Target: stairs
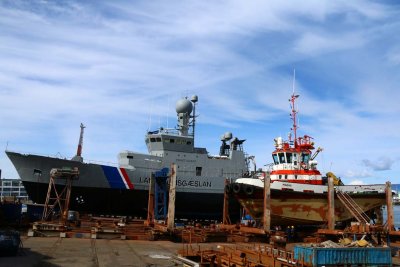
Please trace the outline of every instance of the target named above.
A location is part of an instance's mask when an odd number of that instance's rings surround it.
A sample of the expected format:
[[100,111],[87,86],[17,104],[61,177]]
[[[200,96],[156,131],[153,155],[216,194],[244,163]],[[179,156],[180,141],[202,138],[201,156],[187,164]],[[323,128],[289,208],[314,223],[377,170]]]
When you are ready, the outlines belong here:
[[340,190],[341,189],[336,189],[336,192],[339,199],[357,220],[359,222],[363,224],[370,223],[371,219],[364,213],[362,209],[347,193]]

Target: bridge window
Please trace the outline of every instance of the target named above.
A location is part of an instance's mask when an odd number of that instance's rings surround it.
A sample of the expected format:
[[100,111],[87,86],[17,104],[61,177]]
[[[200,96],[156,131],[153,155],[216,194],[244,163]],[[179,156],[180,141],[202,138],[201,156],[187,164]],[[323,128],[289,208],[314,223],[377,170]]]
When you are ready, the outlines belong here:
[[307,163],[309,160],[310,159],[310,155],[305,153],[303,153],[302,156],[302,162]]
[[196,167],[196,176],[201,176],[202,168],[203,167]]
[[133,159],[133,156],[129,155],[126,157],[129,159]]
[[275,165],[279,164],[279,162],[277,154],[273,154],[273,158],[274,162]]
[[286,162],[285,159],[285,153],[278,153],[280,163],[285,163]]
[[290,153],[286,153],[286,157],[287,163],[292,163],[292,155],[294,154]]
[[174,139],[170,139],[170,143],[175,143],[175,140]]

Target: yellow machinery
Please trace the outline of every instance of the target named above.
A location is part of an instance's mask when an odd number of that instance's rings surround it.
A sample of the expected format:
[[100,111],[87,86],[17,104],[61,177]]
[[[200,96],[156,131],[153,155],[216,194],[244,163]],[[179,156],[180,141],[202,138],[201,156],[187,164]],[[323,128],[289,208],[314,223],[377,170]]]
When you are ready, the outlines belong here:
[[331,177],[333,178],[334,185],[336,186],[340,185],[344,185],[341,180],[341,179],[336,177],[336,175],[335,175],[331,172],[327,172],[327,174],[326,174],[328,178]]

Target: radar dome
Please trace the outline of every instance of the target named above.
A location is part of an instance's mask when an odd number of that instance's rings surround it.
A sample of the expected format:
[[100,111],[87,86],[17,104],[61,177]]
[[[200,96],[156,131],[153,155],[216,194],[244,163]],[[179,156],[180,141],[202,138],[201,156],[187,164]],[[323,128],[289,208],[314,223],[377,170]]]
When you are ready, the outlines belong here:
[[185,98],[181,98],[183,99],[178,100],[176,104],[176,112],[179,113],[186,113],[190,114],[192,111],[193,107],[191,102]]
[[198,96],[197,95],[193,95],[191,99],[191,102],[195,103],[198,102]]
[[230,140],[232,137],[232,133],[230,132],[226,132],[224,135],[224,136],[226,140]]

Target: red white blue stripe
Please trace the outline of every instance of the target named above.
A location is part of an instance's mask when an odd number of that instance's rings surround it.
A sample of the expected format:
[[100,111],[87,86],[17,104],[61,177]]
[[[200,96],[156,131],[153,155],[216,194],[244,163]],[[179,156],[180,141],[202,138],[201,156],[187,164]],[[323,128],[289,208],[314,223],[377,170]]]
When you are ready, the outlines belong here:
[[110,187],[116,189],[126,189],[130,190],[134,189],[134,186],[130,180],[125,168],[119,168],[110,166],[106,166],[102,165],[101,167],[102,167],[104,174],[106,177]]

